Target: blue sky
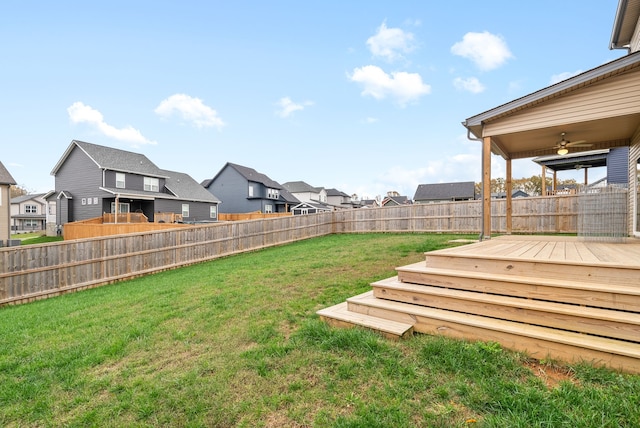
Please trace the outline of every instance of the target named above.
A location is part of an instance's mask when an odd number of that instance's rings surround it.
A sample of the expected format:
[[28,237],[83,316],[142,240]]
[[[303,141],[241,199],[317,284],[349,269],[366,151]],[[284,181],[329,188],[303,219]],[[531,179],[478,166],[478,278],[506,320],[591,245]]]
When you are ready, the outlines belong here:
[[[55,186],[50,172],[73,139],[143,153],[161,168],[189,173],[197,181],[213,177],[228,161],[251,167],[279,182],[300,181],[369,198],[395,191],[412,198],[418,184],[457,181],[480,181],[480,143],[468,140],[462,120],[624,55],[626,51],[608,49],[618,0],[463,1],[454,3],[430,1],[157,1],[7,1],[0,3],[0,159],[19,184],[34,192],[46,192]],[[514,161],[514,179],[541,173],[538,166],[528,160]],[[504,162],[494,158],[492,176],[504,176]],[[595,169],[589,178],[599,178]]]

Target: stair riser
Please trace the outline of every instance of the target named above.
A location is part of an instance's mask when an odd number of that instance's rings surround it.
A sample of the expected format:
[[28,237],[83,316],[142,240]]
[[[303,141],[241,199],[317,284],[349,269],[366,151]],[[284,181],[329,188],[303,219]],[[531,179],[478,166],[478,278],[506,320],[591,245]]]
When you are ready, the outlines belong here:
[[603,266],[580,265],[568,263],[559,263],[539,261],[509,260],[458,256],[432,255],[426,254],[426,266],[445,269],[455,269],[479,273],[490,273],[536,277],[543,277],[549,279],[555,279],[625,285],[638,284],[640,287],[640,269],[626,269]]
[[356,304],[350,304],[348,309],[361,313],[378,316],[382,318],[406,322],[411,318],[415,321],[414,332],[435,335],[443,335],[454,338],[475,341],[493,342],[500,343],[503,347],[513,350],[527,353],[531,357],[537,359],[552,359],[573,362],[587,361],[597,365],[625,371],[631,373],[640,374],[640,359],[617,354],[612,354],[596,350],[556,342],[539,338],[533,338],[522,335],[476,327],[440,319],[433,319],[418,315],[411,315],[381,308],[374,308]]
[[416,271],[402,271],[400,267],[397,273],[400,281],[409,283],[438,286],[455,289],[543,300],[562,303],[566,303],[618,310],[640,312],[640,298],[635,295],[630,295],[560,287],[493,280],[487,275],[487,279],[482,279],[446,276]]
[[[470,293],[469,299],[455,297],[434,295],[426,293],[417,293],[410,290],[393,289],[386,287],[379,287],[373,284],[374,296],[378,298],[448,310],[537,325],[625,340],[640,342],[640,325],[585,317],[581,313],[581,307],[568,305],[566,309],[575,310],[575,313],[558,313],[490,303],[486,301],[473,301],[473,295],[478,293]],[[484,295],[480,297],[488,297]]]

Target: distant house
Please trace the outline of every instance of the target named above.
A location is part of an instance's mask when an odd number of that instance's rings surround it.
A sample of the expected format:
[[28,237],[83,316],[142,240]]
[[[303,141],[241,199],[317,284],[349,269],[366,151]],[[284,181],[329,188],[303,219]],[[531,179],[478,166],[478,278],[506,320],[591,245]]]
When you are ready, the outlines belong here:
[[205,190],[187,174],[161,169],[142,154],[112,148],[75,140],[73,140],[51,172],[55,178],[56,218],[57,225],[63,225],[69,222],[99,217],[106,213],[141,212],[152,222],[156,213],[171,213],[181,217],[184,222],[217,221],[219,199]]
[[227,162],[212,179],[205,180],[201,183],[202,187],[223,200],[220,209],[222,213],[247,213],[251,212],[272,213],[283,213],[291,211],[291,207],[300,203],[298,199],[277,182],[251,168],[233,163]]
[[[529,195],[525,192],[521,190],[516,190],[512,192],[512,197],[514,198],[525,197],[529,197]],[[506,199],[506,192],[496,192],[491,194],[491,198],[496,199]]]
[[0,161],[0,246],[8,246],[10,243],[11,232],[10,221],[11,217],[10,192],[11,186],[17,184],[4,165]]
[[360,202],[361,207],[364,208],[378,208],[381,206],[379,201],[376,199],[362,199]]
[[62,231],[58,229],[57,224],[56,212],[57,206],[57,201],[56,194],[55,190],[51,190],[43,195],[42,197],[46,204],[45,210],[46,214],[45,224],[46,232],[46,236],[55,236]]
[[327,204],[333,207],[340,209],[349,209],[356,208],[361,206],[359,201],[354,201],[351,196],[335,188],[327,189],[326,188]]
[[381,201],[381,206],[395,206],[408,205],[412,204],[412,201],[406,196],[387,196]]
[[283,183],[283,187],[285,188],[298,199],[302,202],[309,202],[327,204],[328,202],[328,198],[326,189],[322,187],[315,187],[310,185],[303,181],[292,181],[290,182]]
[[325,204],[312,202],[302,202],[292,208],[292,215],[299,215],[314,214],[324,212],[329,212],[333,211],[332,207]]
[[413,199],[416,204],[421,204],[437,202],[475,200],[475,184],[472,180],[467,182],[454,182],[446,183],[420,184],[416,191]]
[[45,194],[28,194],[17,197],[11,199],[11,228],[13,232],[28,231],[42,231],[46,230],[46,223],[47,203],[44,198]]

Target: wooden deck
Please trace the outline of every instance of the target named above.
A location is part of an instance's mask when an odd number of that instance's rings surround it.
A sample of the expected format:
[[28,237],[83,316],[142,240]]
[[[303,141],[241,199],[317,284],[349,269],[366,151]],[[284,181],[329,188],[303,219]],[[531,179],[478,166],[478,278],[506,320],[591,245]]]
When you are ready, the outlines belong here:
[[[507,348],[525,352],[533,358],[562,360],[570,362],[585,361],[633,373],[640,373],[640,240],[630,239],[623,243],[589,242],[573,237],[545,236],[505,236],[490,240],[426,253],[425,261],[397,268],[397,276],[373,283],[371,291],[349,299],[344,303],[318,312],[322,319],[339,326],[358,325],[380,331],[387,336],[406,337],[412,332],[446,335],[471,340],[495,341]],[[381,327],[385,320],[392,321],[389,326]]]

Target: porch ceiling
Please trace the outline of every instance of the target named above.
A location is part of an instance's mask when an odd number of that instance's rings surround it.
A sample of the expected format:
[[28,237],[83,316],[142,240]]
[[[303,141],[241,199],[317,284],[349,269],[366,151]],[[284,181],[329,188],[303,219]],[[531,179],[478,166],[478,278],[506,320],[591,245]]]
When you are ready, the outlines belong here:
[[632,137],[640,126],[640,113],[626,116],[615,117],[585,122],[573,123],[569,122],[556,126],[492,136],[492,151],[506,158],[517,159],[549,155],[555,155],[557,150],[553,147],[561,138],[561,133],[566,133],[566,139],[570,141],[586,140],[592,146],[586,147],[569,147],[570,153],[605,149],[629,145]]

